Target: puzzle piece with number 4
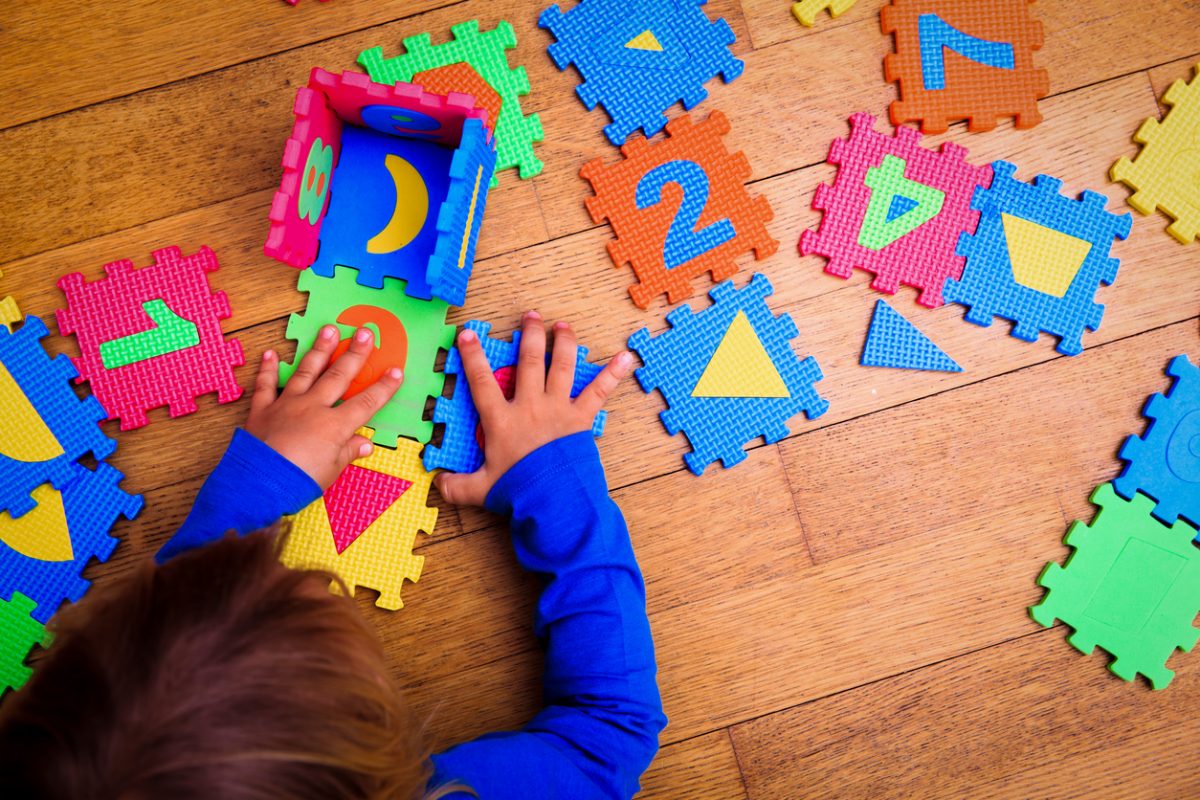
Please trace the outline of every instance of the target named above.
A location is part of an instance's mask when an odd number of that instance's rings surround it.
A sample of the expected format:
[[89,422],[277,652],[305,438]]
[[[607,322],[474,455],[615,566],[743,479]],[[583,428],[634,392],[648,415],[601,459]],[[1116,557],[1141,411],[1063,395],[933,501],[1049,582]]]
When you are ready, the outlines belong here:
[[34,607],[32,600],[18,592],[10,600],[0,599],[0,699],[10,689],[20,689],[31,675],[31,669],[24,664],[31,649],[38,644],[46,646],[48,639],[44,626],[31,617]]
[[[455,472],[473,472],[481,466],[484,460],[482,451],[483,437],[478,415],[465,374],[459,349],[455,347],[450,352],[445,365],[445,374],[458,376],[451,395],[438,397],[434,412],[434,422],[445,425],[440,446],[429,445],[424,451],[423,462],[426,470],[443,469]],[[506,397],[511,399],[515,386],[515,372],[520,346],[520,331],[514,331],[511,342],[490,338],[491,323],[472,320],[464,323],[464,328],[474,331],[479,338],[485,356]],[[577,347],[574,377],[570,395],[575,398],[603,368],[587,362],[588,348]],[[596,417],[591,428],[594,436],[602,436],[608,412],[601,410]]]
[[621,146],[623,160],[607,167],[599,158],[585,164],[579,173],[592,184],[595,195],[585,201],[594,222],[608,221],[617,237],[607,248],[616,268],[630,263],[639,282],[628,289],[635,305],[645,309],[657,295],[665,294],[672,305],[694,294],[693,280],[708,271],[715,283],[735,275],[738,269],[735,259],[751,250],[759,261],[773,255],[779,247],[766,228],[774,213],[765,197],[750,194],[743,184],[752,172],[744,153],[729,154],[722,138],[731,129],[727,117],[715,110],[703,122],[695,123],[686,114],[667,123],[667,139],[652,143],[637,135]]
[[653,337],[645,327],[630,336],[629,347],[637,351],[645,364],[634,373],[646,393],[659,389],[669,407],[659,415],[669,434],[685,433],[694,451],[683,456],[688,468],[697,475],[717,459],[727,468],[746,459],[745,445],[761,435],[768,445],[789,435],[788,420],[802,411],[811,421],[826,412],[829,402],[820,397],[813,385],[824,377],[814,357],[798,358],[789,342],[799,334],[789,314],[773,315],[765,300],[773,291],[767,276],[755,273],[747,287],[737,290],[731,280],[717,285],[709,292],[713,304],[698,313],[685,304],[666,315],[671,328]]

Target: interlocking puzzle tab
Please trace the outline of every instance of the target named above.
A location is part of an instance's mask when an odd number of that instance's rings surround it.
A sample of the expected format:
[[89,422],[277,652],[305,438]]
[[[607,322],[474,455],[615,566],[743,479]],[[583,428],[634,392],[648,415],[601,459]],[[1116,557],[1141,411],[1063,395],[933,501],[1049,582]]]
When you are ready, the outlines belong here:
[[1032,618],[1048,628],[1058,619],[1075,629],[1068,642],[1087,655],[1098,645],[1114,656],[1109,671],[1127,681],[1142,673],[1156,690],[1167,687],[1175,674],[1164,666],[1176,648],[1187,651],[1194,646],[1200,633],[1192,624],[1200,608],[1200,549],[1191,543],[1198,531],[1181,520],[1167,528],[1152,517],[1153,501],[1138,493],[1129,501],[1118,496],[1109,483],[1096,488],[1089,499],[1100,508],[1090,525],[1073,522],[1064,541],[1075,550],[1063,566],[1050,562],[1037,581],[1048,590],[1042,602],[1030,608]]
[[1127,202],[1142,214],[1150,214],[1159,209],[1175,220],[1166,230],[1181,243],[1190,244],[1200,230],[1200,64],[1191,82],[1175,81],[1164,94],[1163,102],[1173,107],[1161,124],[1153,118],[1145,120],[1133,137],[1143,148],[1133,161],[1123,157],[1113,165],[1110,174],[1112,180],[1122,182],[1136,191]]
[[649,138],[661,130],[667,122],[665,112],[677,101],[690,110],[708,96],[705,84],[719,75],[727,84],[741,75],[745,64],[730,53],[735,36],[725,19],[710,21],[702,8],[708,0],[645,0],[636,4],[617,0],[582,0],[566,13],[556,4],[543,10],[538,25],[551,31],[558,41],[547,49],[559,70],[574,64],[583,79],[576,92],[589,111],[602,104],[612,120],[604,132],[614,145],[620,145],[640,127]]
[[1174,380],[1166,394],[1154,394],[1148,400],[1142,413],[1149,421],[1144,436],[1128,436],[1118,455],[1127,464],[1112,485],[1121,496],[1131,500],[1139,492],[1157,502],[1153,515],[1169,525],[1181,516],[1194,525],[1200,525],[1200,371],[1184,354],[1171,359],[1166,371]]
[[[473,472],[483,464],[482,439],[479,418],[463,368],[459,351],[456,346],[450,352],[445,365],[445,373],[457,376],[452,394],[437,398],[433,421],[445,425],[440,446],[429,445],[424,451],[423,460],[426,470],[441,469],[457,472]],[[490,337],[491,323],[472,320],[465,323],[464,327],[476,333],[494,376],[507,397],[511,399],[515,386],[515,373],[520,343],[520,331],[514,331],[510,342]],[[603,368],[587,362],[588,348],[578,347],[571,396],[576,397]],[[596,416],[592,429],[593,436],[602,436],[608,412],[601,410]]]
[[404,381],[399,390],[371,420],[375,443],[395,448],[397,437],[404,436],[428,443],[433,431],[433,422],[423,418],[427,400],[441,395],[446,375],[434,369],[439,350],[449,350],[453,341],[455,326],[444,324],[449,305],[439,300],[425,301],[408,296],[403,281],[386,277],[380,290],[366,287],[356,280],[355,270],[339,266],[331,279],[306,271],[300,273],[297,290],[309,293],[305,314],[291,314],[286,333],[297,345],[294,361],[280,364],[280,384],[284,386],[324,325],[338,326],[343,339],[335,353],[335,359],[346,350],[356,329],[364,326],[373,330],[375,349],[343,399],[347,399],[373,383],[390,367],[403,369]]
[[106,278],[88,283],[80,272],[61,277],[57,284],[66,296],[67,307],[56,312],[60,332],[77,336],[81,355],[74,363],[80,372],[76,382],[87,381],[112,420],[119,417],[122,431],[146,426],[148,410],[166,405],[172,418],[195,412],[197,397],[215,391],[219,404],[235,401],[243,394],[233,371],[245,361],[239,340],[225,341],[220,322],[232,313],[225,292],[212,292],[206,275],[220,268],[213,250],[204,246],[195,254],[184,258],[178,246],[153,251],[154,264],[136,269],[130,259],[105,264]]
[[[421,466],[419,443],[400,439],[395,450],[377,446],[370,455],[352,463],[322,497],[294,517],[281,557],[284,564],[295,569],[316,569],[330,571],[341,578],[352,596],[358,586],[378,591],[377,607],[396,611],[404,606],[400,595],[406,579],[415,583],[421,574],[425,557],[412,554],[417,532],[433,533],[438,514],[437,509],[425,505],[433,476]],[[360,429],[359,434],[372,437],[370,429]]]
[[884,300],[877,300],[860,363],[865,366],[955,372],[961,372],[962,368],[913,324],[893,309]]
[[[399,81],[414,81],[419,73],[458,63],[469,64],[502,98],[500,114],[495,124],[496,154],[496,170],[518,167],[521,179],[532,178],[542,172],[543,164],[535,155],[533,144],[543,140],[543,130],[538,114],[521,115],[520,97],[529,93],[530,86],[524,66],[509,68],[507,51],[517,45],[516,35],[510,23],[502,21],[493,30],[481,32],[477,19],[451,26],[452,40],[434,46],[428,33],[403,39],[404,54],[384,59],[381,47],[368,48],[359,55],[358,62],[376,82],[390,84]],[[495,176],[491,176],[491,185],[495,185]]]
[[895,0],[881,10],[882,32],[894,35],[896,53],[885,56],[885,79],[899,84],[900,98],[889,106],[893,125],[919,120],[926,133],[943,133],[953,121],[967,119],[971,131],[991,130],[1002,117],[1014,116],[1016,128],[1030,128],[1042,121],[1037,102],[1050,91],[1047,71],[1034,67],[1033,54],[1043,43],[1043,25],[1032,17],[1029,6],[1034,0],[992,0],[984,4],[975,0]]
[[920,146],[921,135],[910,127],[898,127],[892,137],[875,131],[875,117],[861,112],[852,116],[850,138],[832,142],[828,162],[839,166],[834,184],[817,186],[812,206],[825,212],[819,231],[805,231],[798,244],[801,254],[827,257],[826,273],[848,279],[856,267],[875,274],[871,288],[893,295],[902,283],[920,289],[918,302],[931,308],[944,304],[942,292],[946,278],[960,278],[965,260],[955,252],[960,233],[974,230],[979,214],[970,207],[975,188],[991,186],[991,167],[975,167],[966,161],[967,150],[948,142],[937,152]]
[[1114,238],[1126,239],[1133,223],[1130,214],[1116,215],[1105,210],[1106,196],[1085,190],[1078,201],[1060,194],[1061,180],[1040,174],[1032,185],[1015,179],[1016,166],[999,160],[993,164],[994,178],[990,189],[977,188],[971,206],[981,214],[976,234],[961,235],[957,252],[968,259],[961,280],[948,280],[944,290],[946,299],[970,307],[964,318],[986,328],[996,315],[1013,321],[1012,335],[1026,341],[1036,341],[1042,331],[1061,337],[1056,350],[1069,356],[1081,353],[1083,329],[1097,330],[1105,307],[1093,301],[1100,284],[1111,284],[1116,278],[1120,260],[1108,257]]
[[410,84],[380,85],[359,73],[333,74],[314,68],[308,86],[299,89],[295,106],[296,122],[283,154],[284,175],[270,212],[271,228],[264,250],[270,256],[300,269],[311,266],[313,271],[330,278],[337,266],[355,266],[362,284],[378,288],[387,276],[405,280],[409,294],[424,299],[438,298],[457,305],[464,301],[495,160],[494,142],[485,124],[487,115],[471,97],[454,92],[442,97]]
[[735,259],[751,250],[759,261],[773,255],[779,247],[766,228],[774,213],[765,197],[750,194],[743,184],[752,172],[744,153],[728,153],[722,139],[731,127],[721,111],[713,111],[706,120],[695,124],[686,114],[666,124],[667,138],[652,144],[637,135],[621,146],[623,160],[607,167],[599,158],[585,164],[580,174],[592,184],[595,195],[585,201],[594,222],[608,221],[617,237],[607,248],[617,268],[630,263],[639,282],[628,289],[635,304],[644,310],[656,296],[666,293],[671,304],[694,294],[693,280],[708,271],[715,282],[734,276],[738,269]]
[[31,675],[31,669],[24,664],[28,654],[35,645],[44,644],[47,638],[44,626],[30,616],[35,607],[32,600],[18,592],[13,594],[11,600],[0,599],[0,699],[10,689],[20,689]]
[[126,493],[119,487],[124,475],[107,464],[101,462],[94,471],[80,465],[74,465],[75,475],[61,490],[44,483],[32,493],[38,507],[16,520],[6,513],[0,513],[0,599],[11,599],[14,592],[20,592],[34,601],[33,618],[40,623],[46,623],[63,602],[73,602],[79,599],[91,584],[80,575],[91,560],[107,561],[118,541],[109,533],[119,517],[133,519],[142,509],[143,497]]
[[746,459],[745,446],[760,435],[768,445],[789,435],[787,421],[803,410],[810,421],[827,411],[829,403],[818,395],[814,384],[824,377],[814,357],[798,359],[789,342],[799,334],[789,314],[773,315],[764,299],[774,291],[765,275],[755,274],[746,288],[735,289],[732,280],[716,285],[709,293],[714,303],[696,314],[686,303],[666,315],[671,328],[652,338],[647,327],[633,333],[628,342],[646,364],[634,373],[646,393],[658,388],[669,407],[659,414],[669,434],[684,432],[694,449],[683,457],[688,468],[699,476],[712,461],[721,460],[726,469]]
[[813,27],[820,11],[828,9],[831,17],[835,18],[848,11],[858,0],[803,0],[792,5],[792,12],[797,20],[807,27]]
[[30,316],[13,334],[0,327],[0,416],[4,421],[4,434],[0,439],[0,510],[19,518],[37,505],[30,495],[40,484],[48,483],[59,490],[76,477],[75,461],[88,452],[99,461],[114,453],[116,442],[105,435],[99,425],[108,415],[95,397],[80,399],[68,383],[79,374],[66,355],[50,357],[39,343],[49,332],[40,318]]

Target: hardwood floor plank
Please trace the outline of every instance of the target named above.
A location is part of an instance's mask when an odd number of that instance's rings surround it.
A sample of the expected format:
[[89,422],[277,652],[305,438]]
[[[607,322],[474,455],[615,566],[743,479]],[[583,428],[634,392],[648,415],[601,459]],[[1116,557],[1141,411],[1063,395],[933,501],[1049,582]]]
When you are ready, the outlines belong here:
[[636,796],[642,800],[685,797],[691,800],[745,800],[746,796],[737,760],[727,730],[722,730],[662,748],[642,780],[642,791]]

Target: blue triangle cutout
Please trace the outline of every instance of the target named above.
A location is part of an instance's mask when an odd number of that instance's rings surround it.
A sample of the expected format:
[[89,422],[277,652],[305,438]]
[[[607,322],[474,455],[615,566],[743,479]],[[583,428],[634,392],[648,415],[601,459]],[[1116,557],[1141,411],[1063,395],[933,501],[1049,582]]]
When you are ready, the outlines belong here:
[[885,301],[879,300],[876,304],[860,363],[865,366],[889,367],[894,368],[953,372],[961,372],[962,368],[914,325],[889,306]]
[[897,194],[893,198],[887,213],[886,221],[890,223],[896,219],[903,216],[920,205],[917,201],[905,196]]

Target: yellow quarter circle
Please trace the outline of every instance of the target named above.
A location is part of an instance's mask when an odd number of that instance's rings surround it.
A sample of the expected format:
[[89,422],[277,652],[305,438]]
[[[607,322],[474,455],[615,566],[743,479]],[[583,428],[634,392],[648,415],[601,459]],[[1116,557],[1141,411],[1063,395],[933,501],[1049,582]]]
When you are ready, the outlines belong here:
[[38,506],[16,520],[6,513],[0,515],[0,541],[28,558],[49,562],[64,562],[74,560],[73,549],[61,493],[49,484],[42,484],[30,494]]
[[1021,285],[1057,297],[1064,297],[1093,245],[1087,241],[1012,215],[1002,213],[1001,217],[1014,278]]
[[662,52],[663,48],[661,44],[651,30],[647,29],[626,43],[625,47],[631,49]]
[[783,398],[791,396],[778,370],[763,346],[744,311],[739,311],[723,338],[692,392],[693,397]]
[[17,382],[4,366],[0,363],[0,414],[4,419],[4,433],[0,440],[0,455],[22,462],[41,462],[58,457],[64,452],[60,444],[43,421]]

